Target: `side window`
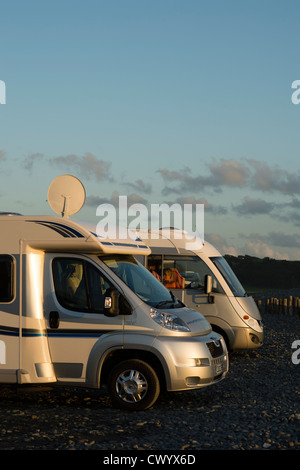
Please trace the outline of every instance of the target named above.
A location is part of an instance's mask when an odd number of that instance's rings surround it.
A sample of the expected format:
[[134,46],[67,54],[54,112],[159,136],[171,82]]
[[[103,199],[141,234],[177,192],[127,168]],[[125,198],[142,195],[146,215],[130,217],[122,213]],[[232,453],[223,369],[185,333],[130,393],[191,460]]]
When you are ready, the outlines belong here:
[[175,288],[177,289],[181,289],[186,288],[189,282],[186,278],[187,272],[185,268],[182,264],[178,262],[182,258],[175,258],[171,256],[165,256],[163,260],[163,282],[165,286],[169,289]]
[[152,255],[148,257],[148,270],[169,289],[182,289],[186,287],[185,283],[185,279],[182,274],[178,269],[175,259],[169,256]]
[[148,270],[160,280],[161,280],[168,289],[181,289],[185,288],[190,289],[204,289],[205,275],[211,275],[213,280],[213,291],[216,292],[224,293],[222,288],[208,267],[200,258],[192,256],[176,256],[166,255],[162,256],[154,255],[148,256]]
[[203,260],[197,257],[191,256],[179,256],[177,257],[165,256],[164,261],[164,269],[169,268],[177,271],[184,280],[184,287],[188,289],[199,289],[203,290],[205,283],[205,276],[208,275],[212,276],[213,286],[213,292],[225,293],[210,269]]
[[14,277],[14,262],[12,257],[8,255],[0,255],[0,302],[4,302],[3,303],[12,301],[14,295],[14,291],[13,287],[14,285],[13,281]]
[[111,283],[103,276],[99,270],[90,263],[84,260],[76,258],[55,258],[53,261],[53,274],[56,297],[61,305],[66,308],[71,310],[95,313],[104,313],[104,301],[107,289],[113,288]]

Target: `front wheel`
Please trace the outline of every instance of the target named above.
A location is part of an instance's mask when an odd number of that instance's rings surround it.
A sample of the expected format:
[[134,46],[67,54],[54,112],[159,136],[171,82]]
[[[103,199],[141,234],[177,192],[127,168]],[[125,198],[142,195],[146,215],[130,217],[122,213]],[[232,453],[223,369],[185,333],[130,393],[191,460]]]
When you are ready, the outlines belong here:
[[111,396],[115,404],[122,408],[129,410],[143,410],[152,406],[159,396],[160,390],[160,384],[156,373],[152,367],[145,362],[137,359],[131,359],[123,362],[114,367],[110,375],[108,381],[108,388]]

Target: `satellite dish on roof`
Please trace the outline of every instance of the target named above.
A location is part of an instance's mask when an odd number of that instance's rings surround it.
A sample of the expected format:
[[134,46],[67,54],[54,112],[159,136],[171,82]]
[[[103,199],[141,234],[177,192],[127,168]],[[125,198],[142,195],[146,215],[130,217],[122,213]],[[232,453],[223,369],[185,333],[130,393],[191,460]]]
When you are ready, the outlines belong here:
[[67,218],[72,215],[78,212],[82,207],[85,201],[85,189],[83,185],[79,179],[71,175],[61,175],[53,180],[49,187],[48,192],[48,201],[51,207],[56,213],[61,215]]

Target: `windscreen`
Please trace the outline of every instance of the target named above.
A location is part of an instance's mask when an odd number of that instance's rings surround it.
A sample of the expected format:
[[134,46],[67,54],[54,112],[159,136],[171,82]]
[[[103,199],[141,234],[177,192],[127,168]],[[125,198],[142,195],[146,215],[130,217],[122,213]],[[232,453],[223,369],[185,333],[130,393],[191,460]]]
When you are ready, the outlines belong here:
[[180,308],[183,304],[177,300],[171,292],[166,288],[143,266],[132,256],[120,255],[111,255],[98,257],[143,301],[153,307],[160,308]]
[[218,269],[224,278],[226,282],[231,290],[234,296],[239,297],[243,297],[247,295],[243,287],[238,279],[225,259],[226,258],[220,257],[214,257],[210,258],[215,265]]

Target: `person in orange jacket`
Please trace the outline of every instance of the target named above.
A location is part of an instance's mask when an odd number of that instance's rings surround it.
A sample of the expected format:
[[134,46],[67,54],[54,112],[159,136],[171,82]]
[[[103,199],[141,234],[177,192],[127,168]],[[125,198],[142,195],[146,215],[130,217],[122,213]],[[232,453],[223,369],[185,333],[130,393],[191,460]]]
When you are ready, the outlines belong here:
[[163,280],[164,286],[170,289],[173,288],[184,288],[185,284],[185,279],[180,274],[176,268],[168,268],[164,270]]

